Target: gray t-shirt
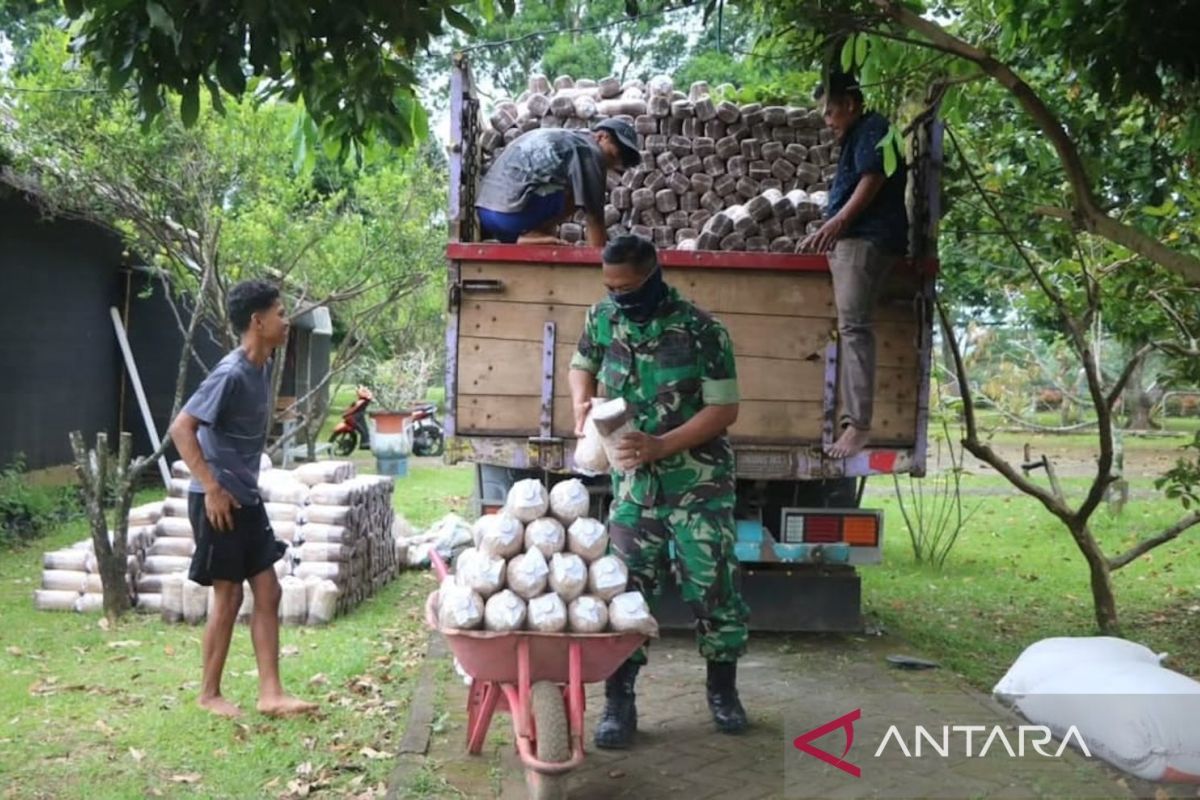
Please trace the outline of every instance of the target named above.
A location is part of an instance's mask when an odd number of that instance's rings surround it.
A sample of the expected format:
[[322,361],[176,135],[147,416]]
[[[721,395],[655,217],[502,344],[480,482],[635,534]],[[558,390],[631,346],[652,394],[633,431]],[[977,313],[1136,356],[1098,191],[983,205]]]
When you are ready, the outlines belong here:
[[[228,491],[243,505],[256,505],[260,499],[257,486],[261,454],[265,444],[272,361],[268,362],[261,367],[255,366],[240,347],[225,356],[207,376],[182,409],[201,422],[198,437],[206,462],[220,485]],[[203,488],[193,479],[190,486],[192,492],[203,492]]]
[[497,212],[513,213],[523,210],[531,195],[571,188],[575,204],[580,205],[592,216],[603,217],[605,200],[606,174],[604,156],[591,132],[556,128],[529,130],[507,145],[482,179],[476,205]]

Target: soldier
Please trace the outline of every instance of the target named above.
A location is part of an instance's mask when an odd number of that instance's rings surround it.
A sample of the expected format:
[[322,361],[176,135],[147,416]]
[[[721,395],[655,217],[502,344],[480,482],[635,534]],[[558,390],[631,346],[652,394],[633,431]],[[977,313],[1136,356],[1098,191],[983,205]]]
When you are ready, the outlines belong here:
[[[736,662],[746,647],[748,610],[735,586],[734,456],[725,431],[737,419],[739,398],[732,345],[723,325],[665,284],[652,243],[633,235],[616,237],[603,251],[603,280],[610,296],[590,308],[569,374],[577,434],[581,431],[598,384],[605,397],[621,397],[635,409],[635,431],[620,441],[613,476],[613,500],[609,521],[610,540],[629,568],[632,584],[650,599],[660,582],[668,579],[668,542],[674,541],[675,561],[682,597],[695,614],[699,651],[707,660],[707,699],[718,731],[729,733],[741,732],[748,723],[736,689]],[[606,707],[594,737],[598,748],[628,747],[637,726],[634,681],[647,656],[643,648],[622,665],[606,684]]]

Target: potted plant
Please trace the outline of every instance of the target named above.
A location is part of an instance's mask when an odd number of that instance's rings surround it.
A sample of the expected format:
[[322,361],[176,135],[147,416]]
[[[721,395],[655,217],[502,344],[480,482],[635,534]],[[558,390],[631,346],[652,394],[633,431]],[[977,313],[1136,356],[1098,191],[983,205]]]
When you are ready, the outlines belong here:
[[381,472],[397,475],[407,470],[402,463],[412,451],[412,434],[409,424],[414,407],[425,398],[437,364],[433,354],[423,349],[417,349],[377,363],[375,370],[373,388],[378,409],[369,413],[372,423],[371,448]]

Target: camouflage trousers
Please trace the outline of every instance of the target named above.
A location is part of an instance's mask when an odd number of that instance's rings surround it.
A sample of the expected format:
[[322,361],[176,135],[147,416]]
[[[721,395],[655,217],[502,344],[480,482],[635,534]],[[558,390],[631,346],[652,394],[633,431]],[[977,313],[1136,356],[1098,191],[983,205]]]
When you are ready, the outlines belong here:
[[[630,588],[642,591],[653,608],[662,582],[670,580],[671,555],[668,543],[674,541],[674,565],[682,599],[695,615],[699,652],[707,661],[736,661],[745,651],[748,634],[746,622],[750,613],[735,584],[736,557],[734,553],[735,527],[732,509],[714,509],[710,507],[645,507],[629,501],[615,503],[610,512],[608,529],[613,549],[626,563],[630,576]],[[629,660],[639,664],[647,663],[646,649],[642,647]]]

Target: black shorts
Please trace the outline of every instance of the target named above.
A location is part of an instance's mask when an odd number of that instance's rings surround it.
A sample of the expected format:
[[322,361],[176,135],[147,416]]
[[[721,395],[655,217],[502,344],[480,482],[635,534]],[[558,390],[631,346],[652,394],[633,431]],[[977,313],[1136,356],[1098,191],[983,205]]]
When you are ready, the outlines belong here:
[[211,586],[214,580],[226,580],[240,583],[268,569],[286,553],[287,543],[277,541],[262,503],[232,509],[233,529],[228,531],[215,530],[206,515],[204,494],[190,491],[188,499],[188,511],[196,547],[189,570],[189,579],[202,585]]

